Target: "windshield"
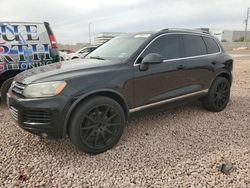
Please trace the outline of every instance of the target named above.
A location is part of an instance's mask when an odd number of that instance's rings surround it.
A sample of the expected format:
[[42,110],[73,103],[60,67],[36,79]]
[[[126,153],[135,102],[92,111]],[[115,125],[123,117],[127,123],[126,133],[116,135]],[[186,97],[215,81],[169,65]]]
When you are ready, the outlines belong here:
[[134,35],[122,35],[118,37],[112,39],[101,46],[86,56],[86,58],[105,59],[119,59],[124,60],[130,57],[139,47],[150,35],[151,34],[138,34]]

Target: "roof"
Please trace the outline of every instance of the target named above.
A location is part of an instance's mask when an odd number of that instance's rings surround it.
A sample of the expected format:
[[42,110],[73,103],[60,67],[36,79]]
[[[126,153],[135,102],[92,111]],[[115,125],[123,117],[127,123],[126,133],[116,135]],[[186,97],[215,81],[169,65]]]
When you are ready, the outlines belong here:
[[209,32],[201,29],[190,29],[176,28],[166,28],[168,29],[164,29],[159,32],[170,32],[168,33],[176,32],[180,32],[191,33],[206,34],[210,34]]
[[168,29],[163,29],[159,31],[146,31],[142,32],[130,33],[124,35],[141,35],[145,34],[148,35],[146,34],[152,35],[156,34],[171,33],[186,33],[199,34],[212,35],[209,32],[201,29],[190,29],[174,28],[166,28]]

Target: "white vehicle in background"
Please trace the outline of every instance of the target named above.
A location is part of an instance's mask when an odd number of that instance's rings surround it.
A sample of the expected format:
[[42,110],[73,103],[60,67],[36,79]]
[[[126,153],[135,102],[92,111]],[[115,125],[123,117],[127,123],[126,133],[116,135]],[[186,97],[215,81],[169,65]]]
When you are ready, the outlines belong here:
[[70,59],[70,58],[69,54],[74,53],[75,53],[75,52],[69,49],[61,49],[60,51],[59,49],[60,59],[61,61],[65,61]]
[[70,55],[65,52],[59,51],[60,59],[60,61],[64,61],[69,60],[70,57],[68,56]]
[[69,57],[69,59],[83,58],[91,52],[97,48],[97,46],[89,46],[82,48],[77,51],[78,52],[67,54]]

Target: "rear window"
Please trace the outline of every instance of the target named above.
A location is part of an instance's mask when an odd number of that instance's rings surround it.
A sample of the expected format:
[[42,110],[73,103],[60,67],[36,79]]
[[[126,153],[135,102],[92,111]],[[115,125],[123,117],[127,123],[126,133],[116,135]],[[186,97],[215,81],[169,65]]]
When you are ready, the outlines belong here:
[[201,36],[195,35],[183,35],[184,49],[184,53],[185,57],[196,56],[203,55],[207,54],[206,50],[206,46]]
[[204,40],[207,47],[207,50],[208,54],[216,53],[220,52],[220,49],[218,45],[215,41],[215,40],[209,37],[203,37]]

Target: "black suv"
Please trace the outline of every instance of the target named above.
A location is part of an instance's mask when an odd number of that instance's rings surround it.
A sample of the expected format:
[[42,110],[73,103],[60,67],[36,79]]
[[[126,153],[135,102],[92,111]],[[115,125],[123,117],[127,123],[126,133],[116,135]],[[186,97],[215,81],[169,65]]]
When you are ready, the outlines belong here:
[[233,59],[225,51],[217,39],[205,32],[195,31],[166,29],[156,33],[144,33],[121,35],[104,44],[91,53],[84,59],[73,60],[75,63],[64,62],[31,69],[16,76],[8,93],[8,104],[12,115],[19,123],[20,127],[32,133],[44,136],[62,137],[68,135],[72,142],[80,149],[88,153],[96,154],[106,151],[115,145],[121,137],[129,113],[164,103],[170,104],[171,100],[176,104],[198,99],[202,100],[206,109],[218,112],[223,110],[229,101],[232,76]]

